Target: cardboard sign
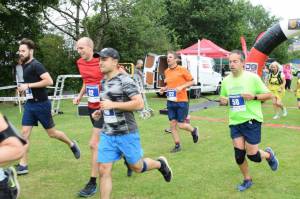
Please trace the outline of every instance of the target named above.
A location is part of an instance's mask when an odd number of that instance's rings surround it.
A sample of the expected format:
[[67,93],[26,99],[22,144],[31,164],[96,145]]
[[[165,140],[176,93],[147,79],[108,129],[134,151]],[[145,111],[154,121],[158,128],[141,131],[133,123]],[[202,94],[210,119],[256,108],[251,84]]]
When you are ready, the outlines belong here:
[[299,30],[300,28],[300,19],[290,19],[288,22],[288,29],[291,30]]

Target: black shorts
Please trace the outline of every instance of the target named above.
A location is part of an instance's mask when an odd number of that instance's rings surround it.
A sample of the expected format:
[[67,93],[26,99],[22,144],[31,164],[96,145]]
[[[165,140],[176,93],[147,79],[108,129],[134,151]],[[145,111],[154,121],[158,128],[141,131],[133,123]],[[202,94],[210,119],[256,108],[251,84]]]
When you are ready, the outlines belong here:
[[241,124],[233,125],[231,125],[229,126],[231,131],[231,138],[234,139],[240,137],[244,137],[244,139],[250,144],[254,144],[252,145],[259,144],[261,140],[261,122],[255,121],[257,120],[251,119],[253,120],[250,120]]
[[99,109],[96,109],[88,108],[89,114],[90,119],[94,128],[98,128],[101,129],[103,128],[104,120],[102,116],[100,118],[98,121],[93,119],[92,117],[92,113]]

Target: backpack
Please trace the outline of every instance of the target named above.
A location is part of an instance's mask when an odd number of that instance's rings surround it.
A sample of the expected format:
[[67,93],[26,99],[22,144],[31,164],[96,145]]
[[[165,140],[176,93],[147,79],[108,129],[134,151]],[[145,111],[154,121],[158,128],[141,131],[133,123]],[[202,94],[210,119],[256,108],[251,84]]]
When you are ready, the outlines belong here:
[[[278,86],[279,84],[280,86],[283,82],[281,75],[281,71],[279,71],[277,75]],[[274,73],[270,73],[269,83],[271,84],[271,80],[275,75],[272,74]]]

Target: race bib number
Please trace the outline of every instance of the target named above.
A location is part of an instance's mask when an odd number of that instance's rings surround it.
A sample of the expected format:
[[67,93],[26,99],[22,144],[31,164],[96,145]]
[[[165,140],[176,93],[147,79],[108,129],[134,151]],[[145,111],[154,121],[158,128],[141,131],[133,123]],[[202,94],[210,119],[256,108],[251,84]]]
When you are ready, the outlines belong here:
[[235,112],[239,112],[246,111],[246,107],[244,99],[241,95],[230,95],[229,98],[229,102],[231,111]]
[[176,90],[167,90],[167,100],[176,102],[177,100],[177,95]]
[[258,69],[258,63],[250,62],[249,62],[245,64],[245,70],[253,73],[257,73]]
[[98,102],[100,101],[99,94],[99,89],[98,85],[86,85],[86,93],[88,96],[88,101],[92,103]]
[[26,99],[33,99],[33,96],[31,88],[29,88],[25,90]]
[[105,110],[103,111],[103,115],[105,123],[116,123],[118,122],[117,118],[113,109],[109,109],[111,110]]

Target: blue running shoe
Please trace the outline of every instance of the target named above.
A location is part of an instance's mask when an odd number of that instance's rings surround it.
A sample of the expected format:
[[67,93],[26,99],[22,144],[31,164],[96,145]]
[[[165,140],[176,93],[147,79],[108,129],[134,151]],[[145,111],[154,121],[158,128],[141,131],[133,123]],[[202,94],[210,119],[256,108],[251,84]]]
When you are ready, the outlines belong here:
[[249,180],[244,180],[242,184],[238,185],[237,188],[240,192],[245,191],[245,190],[250,188],[253,184],[252,179],[247,179]]
[[267,161],[270,167],[273,171],[276,171],[277,170],[279,165],[279,161],[277,159],[273,150],[269,147],[268,146],[265,150],[266,153],[267,151],[270,155],[270,157],[271,158],[267,159]]
[[16,170],[17,175],[23,175],[28,174],[29,170],[28,172],[28,166],[27,165],[25,166],[18,164],[17,164],[15,168]]

